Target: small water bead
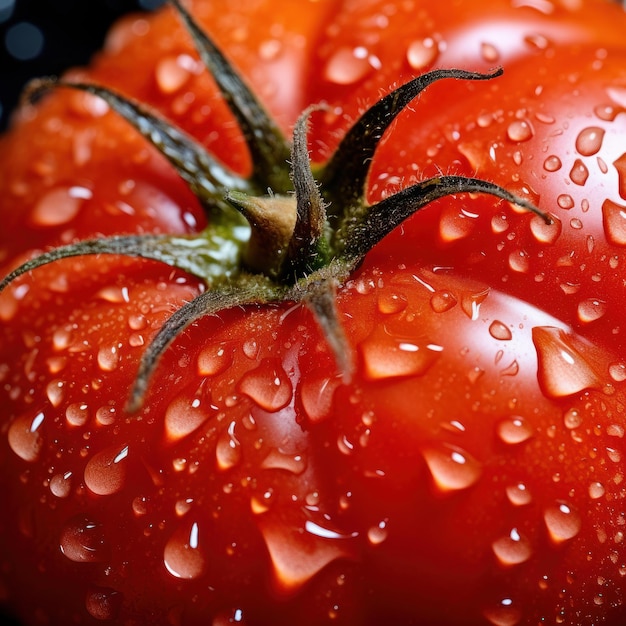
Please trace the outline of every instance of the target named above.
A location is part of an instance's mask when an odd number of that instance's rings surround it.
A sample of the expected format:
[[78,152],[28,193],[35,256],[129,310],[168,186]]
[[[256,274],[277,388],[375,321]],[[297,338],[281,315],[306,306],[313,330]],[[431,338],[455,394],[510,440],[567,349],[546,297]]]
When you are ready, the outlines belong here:
[[96,587],[92,587],[87,593],[85,600],[85,607],[87,611],[91,616],[100,621],[109,621],[113,620],[117,617],[123,601],[123,595],[119,592],[110,588]]
[[68,472],[56,474],[51,478],[49,486],[51,493],[56,497],[61,498],[65,498],[69,496],[71,491],[72,477],[72,471],[66,471]]
[[572,181],[577,185],[584,186],[589,176],[589,172],[586,166],[580,159],[576,159],[570,171],[569,176]]
[[598,387],[598,377],[590,365],[575,349],[566,333],[561,329],[553,327],[535,327],[532,331],[533,342],[537,351],[538,361],[538,377],[542,390],[548,397],[557,398],[575,394],[587,388]]
[[574,199],[568,194],[562,194],[557,197],[557,204],[561,209],[568,210],[572,209],[575,205]]
[[550,216],[550,222],[548,225],[543,218],[537,215],[533,215],[530,221],[530,231],[538,242],[548,244],[554,244],[559,237],[562,231],[562,223],[556,216]]
[[200,547],[200,529],[197,521],[183,526],[177,530],[167,542],[164,549],[163,558],[164,564],[168,572],[172,575],[177,578],[189,580],[198,578],[204,571],[206,562],[204,554]]
[[220,343],[204,348],[199,354],[197,363],[198,373],[203,376],[214,376],[226,370],[231,365],[233,356],[232,353],[232,348],[225,343]]
[[498,560],[502,565],[507,566],[516,565],[526,561],[532,556],[532,549],[529,540],[518,532],[518,528],[513,528],[508,535],[500,538],[492,543],[492,549]]
[[510,140],[518,143],[527,141],[532,138],[534,134],[534,130],[529,120],[521,119],[523,120],[516,120],[510,123],[507,129],[507,135]]
[[408,303],[408,299],[404,294],[386,291],[380,291],[378,297],[378,310],[385,315],[390,315],[399,313],[406,309]]
[[186,55],[182,55],[178,57],[170,56],[161,59],[155,66],[155,76],[156,84],[163,94],[171,94],[177,91],[189,80],[191,67],[190,62],[195,66],[195,61]]
[[49,382],[46,386],[46,394],[51,404],[56,408],[64,401],[65,397],[66,385],[65,381],[56,379]]
[[493,606],[485,609],[483,613],[486,619],[494,626],[516,626],[522,622],[522,612],[513,601],[511,598],[505,598]]
[[607,311],[607,303],[602,300],[594,298],[589,298],[579,302],[577,309],[578,319],[583,323],[589,323],[597,320],[603,317]]
[[73,196],[70,188],[63,187],[50,190],[40,198],[33,208],[30,217],[31,221],[38,226],[50,227],[63,225],[74,219],[79,213],[84,201],[82,197]]
[[232,421],[229,425],[228,429],[223,431],[218,438],[215,450],[217,465],[220,470],[225,471],[234,467],[240,462],[242,454],[241,445],[235,434],[236,422]]
[[437,313],[443,313],[453,308],[457,303],[456,297],[450,292],[446,290],[438,290],[431,296],[430,303],[431,308]]
[[626,246],[626,206],[620,205],[606,198],[602,205],[603,226],[605,234],[609,242],[621,246]]
[[517,416],[513,416],[504,419],[497,423],[497,432],[499,437],[505,444],[514,445],[522,443],[526,441],[532,437],[534,433],[533,429],[524,418]]
[[590,484],[588,489],[589,497],[595,500],[602,498],[605,494],[605,489],[602,483],[596,481],[591,483]]
[[89,418],[89,409],[87,404],[81,403],[72,403],[66,408],[65,415],[67,423],[72,426],[82,426],[86,424]]
[[564,414],[563,419],[565,427],[571,430],[578,428],[582,425],[583,421],[582,416],[578,410],[573,408],[569,408]]
[[491,226],[493,234],[499,234],[505,232],[510,228],[510,224],[506,215],[502,214],[497,214],[492,217],[491,222]]
[[388,530],[387,528],[388,520],[383,520],[376,525],[371,527],[370,527],[367,533],[367,537],[369,542],[373,545],[378,545],[382,543],[387,539],[388,535]]
[[406,58],[411,68],[418,71],[426,68],[432,64],[437,58],[439,54],[439,47],[437,42],[431,36],[423,39],[414,41],[407,47]]
[[96,522],[86,517],[78,516],[69,521],[64,527],[60,536],[60,549],[63,555],[71,561],[79,563],[90,563],[103,561],[106,557],[108,553],[108,549],[104,537],[102,526]]
[[543,166],[545,170],[549,172],[553,172],[557,171],[562,167],[562,163],[559,157],[555,155],[549,155],[544,161]]
[[622,107],[611,104],[605,104],[603,105],[599,105],[594,108],[594,112],[597,117],[602,120],[611,122],[615,120],[618,115],[624,111]]
[[556,543],[561,543],[572,539],[580,532],[582,525],[582,521],[580,515],[569,504],[559,501],[549,507],[544,512],[544,522],[551,538]]
[[45,416],[43,412],[37,412],[34,414],[25,414],[20,416],[13,421],[9,427],[7,435],[9,445],[13,452],[22,459],[28,462],[35,462],[39,457],[44,443],[39,430],[45,420]]
[[510,269],[518,273],[528,273],[530,266],[530,260],[528,254],[523,250],[515,250],[509,254],[508,260],[508,264]]
[[327,62],[323,74],[326,80],[339,85],[351,85],[361,80],[369,74],[374,68],[377,59],[369,54],[366,48],[360,46],[356,48],[343,47],[337,50]]
[[84,478],[86,486],[94,493],[102,496],[111,495],[121,490],[124,485],[126,477],[129,449],[128,445],[122,446],[112,446],[94,455],[88,462],[84,471]]
[[626,378],[626,363],[620,362],[618,363],[612,363],[609,367],[609,374],[612,379],[616,382],[623,382]]
[[500,54],[496,46],[492,44],[487,42],[483,42],[480,47],[482,56],[484,60],[490,63],[496,62],[499,58]]
[[109,346],[101,346],[98,351],[97,356],[97,363],[101,370],[107,372],[113,371],[118,367],[120,358],[118,345],[111,345]]
[[221,612],[213,618],[210,626],[230,626],[233,624],[240,624],[241,626],[245,626],[244,612],[243,609],[238,608],[234,609],[229,609]]
[[177,441],[187,436],[196,430],[209,419],[210,413],[202,404],[199,398],[190,398],[184,395],[176,398],[169,404],[165,412],[165,430],[167,438],[171,442]]
[[515,506],[524,506],[530,504],[532,501],[532,496],[527,486],[523,483],[518,483],[516,484],[507,486],[505,490],[508,500]]
[[481,467],[477,460],[460,448],[447,444],[441,444],[440,446],[425,448],[422,453],[435,484],[437,488],[443,492],[456,491],[467,489],[477,482],[481,474]]
[[335,390],[339,387],[341,380],[335,377],[330,377],[323,375],[313,375],[315,376],[305,378],[300,385],[300,396],[303,407],[309,419],[314,423],[322,421],[331,415]]
[[271,469],[284,470],[296,475],[302,474],[307,466],[306,456],[295,453],[288,453],[278,448],[272,448],[264,459],[261,464],[261,469]]
[[243,375],[239,383],[239,390],[264,409],[270,412],[278,411],[289,404],[293,396],[293,390],[291,382],[286,373],[280,364],[270,359],[264,359],[258,368]]
[[505,325],[505,324],[498,320],[494,320],[489,327],[489,332],[492,337],[498,340],[503,341],[507,341],[512,339],[512,333],[509,327]]
[[581,131],[577,137],[575,145],[576,145],[576,149],[582,156],[590,156],[595,154],[600,150],[605,133],[604,129],[597,127],[588,127]]
[[109,426],[116,422],[116,411],[115,407],[104,406],[96,410],[96,422],[102,426]]

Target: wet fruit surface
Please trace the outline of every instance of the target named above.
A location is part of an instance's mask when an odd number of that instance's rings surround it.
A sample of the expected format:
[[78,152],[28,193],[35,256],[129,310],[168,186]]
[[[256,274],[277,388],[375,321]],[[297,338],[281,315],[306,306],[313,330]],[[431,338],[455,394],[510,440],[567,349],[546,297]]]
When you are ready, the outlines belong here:
[[[127,403],[142,354],[171,314],[211,286],[179,269],[155,261],[105,254],[58,260],[17,279],[0,295],[0,603],[25,624],[153,624],[157,626],[319,624],[621,624],[626,617],[624,535],[625,333],[623,322],[626,189],[626,53],[622,39],[626,17],[617,4],[589,3],[461,3],[454,15],[436,2],[382,2],[228,3],[194,1],[188,7],[221,44],[286,132],[309,103],[326,102],[311,118],[309,147],[315,162],[327,158],[362,109],[393,87],[434,66],[478,70],[502,64],[506,73],[490,82],[439,81],[397,118],[374,158],[366,189],[372,203],[422,179],[450,173],[492,180],[540,206],[550,220],[496,198],[461,193],[437,200],[384,238],[337,288],[336,307],[355,369],[349,381],[311,310],[300,301],[238,306],[195,320],[162,355],[141,410],[130,412]],[[61,88],[18,114],[13,130],[0,140],[1,275],[46,248],[102,235],[199,232],[211,217],[166,160],[98,97]],[[240,174],[253,166],[240,131],[171,9],[152,16],[130,16],[116,27],[95,67],[69,75],[109,85],[155,106]],[[222,254],[230,259],[232,241],[225,237]]]

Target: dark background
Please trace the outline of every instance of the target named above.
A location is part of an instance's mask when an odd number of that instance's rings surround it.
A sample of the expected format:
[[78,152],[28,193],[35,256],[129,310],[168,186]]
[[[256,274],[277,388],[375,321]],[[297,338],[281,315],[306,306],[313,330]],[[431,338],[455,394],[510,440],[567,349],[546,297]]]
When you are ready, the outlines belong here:
[[123,14],[135,11],[149,11],[163,4],[165,0],[0,0],[0,132],[6,127],[10,113],[16,105],[20,92],[27,81],[34,77],[59,74],[68,67],[87,63],[94,52],[101,47],[106,33],[112,22]]

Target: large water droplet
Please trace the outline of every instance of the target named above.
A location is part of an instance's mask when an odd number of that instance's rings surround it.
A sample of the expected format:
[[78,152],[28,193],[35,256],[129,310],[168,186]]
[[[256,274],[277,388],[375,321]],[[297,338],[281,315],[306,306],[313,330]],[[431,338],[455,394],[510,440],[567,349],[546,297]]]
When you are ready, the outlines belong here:
[[82,426],[89,420],[89,409],[87,404],[81,403],[71,403],[66,409],[65,414],[67,423],[72,426]]
[[129,447],[125,445],[110,447],[94,455],[88,462],[84,471],[84,478],[86,486],[95,494],[104,496],[113,494],[121,490],[125,483],[127,468],[127,459],[129,451]]
[[604,231],[608,241],[613,244],[621,246],[626,246],[626,206],[619,205],[611,200],[607,199],[602,203],[602,210]]
[[503,341],[507,341],[512,339],[512,333],[509,327],[505,325],[505,324],[498,320],[494,320],[489,327],[489,332],[492,337],[498,340]]
[[182,56],[178,57],[168,56],[159,60],[155,67],[155,75],[156,83],[162,93],[169,94],[173,93],[178,90],[186,83],[190,76],[190,62],[195,63],[190,57]]
[[461,307],[464,313],[473,321],[478,319],[481,306],[488,296],[490,291],[489,288],[483,290],[478,292],[465,292],[461,294]]
[[210,345],[202,350],[198,357],[197,365],[199,374],[205,376],[212,376],[225,371],[232,361],[232,350],[226,343],[221,343],[214,345]]
[[79,196],[73,195],[70,188],[57,188],[50,191],[43,195],[35,205],[30,216],[33,223],[39,226],[57,226],[65,224],[73,219],[79,213],[84,199]]
[[184,579],[195,579],[202,575],[205,567],[205,557],[200,545],[200,529],[197,521],[190,524],[186,524],[178,529],[167,542],[164,549],[163,558],[165,566],[169,573],[177,578]]
[[60,540],[60,550],[65,557],[72,561],[81,563],[94,562],[101,562],[107,557],[108,551],[104,538],[103,530],[101,525],[85,517],[79,516],[69,521],[64,527],[61,533]]
[[504,419],[499,422],[497,426],[497,431],[498,435],[503,442],[512,445],[521,443],[528,440],[534,433],[532,428],[523,417],[513,416]]
[[123,599],[123,595],[119,592],[111,588],[95,587],[91,587],[86,595],[85,602],[85,607],[87,611],[91,616],[100,621],[110,621],[115,619],[118,615]]
[[16,455],[28,462],[33,462],[38,459],[43,445],[43,441],[39,430],[45,420],[45,416],[43,412],[38,412],[33,415],[29,414],[22,415],[13,421],[9,427],[7,435],[9,446]]
[[366,377],[372,380],[377,380],[400,377],[417,376],[424,375],[437,359],[442,348],[434,344],[428,344],[422,341],[418,342],[410,338],[404,339],[390,335],[383,326],[377,326],[371,334],[360,344],[359,348],[364,361]]
[[595,154],[600,150],[605,133],[604,129],[597,127],[588,127],[581,131],[577,137],[576,142],[576,148],[579,153],[584,156],[590,156]]
[[338,387],[341,381],[335,377],[329,377],[325,375],[314,375],[304,379],[300,387],[300,394],[303,407],[309,419],[314,423],[324,420],[331,415],[332,409],[332,403],[335,391]]
[[443,492],[463,490],[469,488],[477,482],[481,474],[481,467],[477,460],[458,447],[446,444],[425,448],[422,453],[437,488]]
[[554,327],[533,327],[532,336],[538,358],[538,379],[544,393],[550,397],[556,398],[575,394],[587,388],[598,387],[599,380],[591,366],[573,346],[567,334],[561,329]]
[[525,142],[532,138],[534,134],[534,130],[529,120],[515,120],[509,124],[507,131],[507,135],[510,140],[514,142]]
[[303,473],[306,468],[306,457],[301,454],[286,453],[278,448],[272,448],[264,459],[261,465],[262,469],[275,469],[284,470],[296,475]]
[[431,308],[437,313],[443,313],[453,308],[457,303],[456,297],[450,292],[446,290],[438,290],[431,296],[430,303]]
[[388,535],[388,527],[387,529],[388,520],[383,520],[375,525],[369,528],[367,534],[368,541],[373,545],[378,545],[382,543],[387,539]]
[[587,180],[589,175],[589,171],[585,165],[580,159],[576,159],[569,174],[570,178],[575,184],[583,187]]
[[110,345],[106,346],[101,346],[98,351],[97,358],[98,365],[102,371],[110,372],[115,370],[118,366],[120,357],[119,350],[117,345]]
[[165,428],[167,438],[171,441],[176,441],[187,436],[198,428],[209,418],[209,414],[206,409],[202,404],[199,398],[190,398],[186,396],[180,396],[172,401],[168,406],[165,413]]
[[51,404],[56,408],[63,402],[65,398],[66,386],[65,381],[56,379],[49,382],[46,386],[46,394]]
[[365,47],[358,47],[353,49],[344,47],[337,50],[328,61],[324,69],[324,77],[329,81],[341,85],[349,85],[357,82],[369,74],[374,68],[372,62],[372,58]]
[[519,607],[509,598],[503,598],[500,602],[489,608],[485,609],[483,613],[486,619],[494,626],[515,626],[521,623],[522,617],[522,613]]
[[512,485],[507,486],[505,490],[508,500],[515,506],[523,506],[529,504],[532,500],[532,496],[527,486],[523,483],[517,483]]
[[577,309],[578,317],[581,322],[586,323],[592,322],[597,320],[604,316],[607,310],[607,303],[602,300],[594,298],[589,298],[580,302]]
[[492,548],[497,558],[501,564],[507,566],[519,564],[528,560],[532,554],[532,549],[529,540],[518,532],[518,528],[513,528],[508,535],[497,540],[492,543]]
[[424,69],[435,61],[439,53],[438,43],[432,37],[428,37],[424,39],[414,41],[408,46],[406,55],[409,64],[412,69],[420,71]]
[[219,469],[223,471],[230,469],[237,465],[240,461],[242,456],[241,445],[235,434],[236,421],[232,421],[227,429],[222,432],[218,438],[216,445],[216,460]]
[[580,531],[582,524],[580,515],[567,503],[560,501],[547,508],[544,512],[544,520],[550,536],[555,543],[561,543],[575,537]]
[[244,374],[239,384],[239,390],[250,398],[264,409],[270,412],[278,411],[288,405],[292,398],[293,394],[291,382],[286,373],[280,364],[270,359],[264,359],[256,370]]
[[546,171],[551,172],[558,171],[562,167],[562,163],[559,157],[555,155],[549,155],[544,161],[543,167]]
[[550,216],[551,221],[548,225],[543,218],[534,214],[530,221],[530,228],[533,235],[537,241],[541,243],[552,244],[556,242],[562,231],[562,224],[560,220],[554,216]]
[[71,492],[71,484],[72,472],[70,471],[66,471],[68,472],[56,474],[51,478],[49,487],[52,494],[59,498],[65,498],[69,496]]

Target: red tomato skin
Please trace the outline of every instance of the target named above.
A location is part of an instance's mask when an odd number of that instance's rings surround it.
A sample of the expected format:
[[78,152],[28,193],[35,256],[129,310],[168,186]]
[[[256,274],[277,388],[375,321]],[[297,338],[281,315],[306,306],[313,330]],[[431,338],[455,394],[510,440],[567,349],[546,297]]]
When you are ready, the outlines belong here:
[[[457,203],[441,202],[406,224],[371,253],[360,272],[339,293],[340,312],[355,356],[358,371],[351,386],[343,386],[331,355],[310,314],[301,306],[251,307],[200,320],[166,354],[152,385],[148,404],[137,417],[123,411],[141,354],[169,313],[202,290],[197,279],[148,261],[90,258],[61,262],[25,277],[0,297],[1,488],[12,514],[0,514],[0,596],[27,624],[506,624],[552,622],[622,624],[624,564],[619,553],[622,523],[623,364],[619,332],[621,247],[608,238],[596,204],[583,212],[582,199],[592,184],[620,204],[620,164],[579,191],[575,208],[559,213],[563,233],[551,247],[537,241],[529,216],[480,198],[463,202],[478,214],[468,235],[450,241],[442,236],[445,219],[459,220]],[[421,98],[414,114],[400,117],[373,167],[370,196],[387,192],[378,175],[406,178],[408,163],[419,163],[425,176],[447,167],[454,173],[478,174],[507,186],[532,176],[534,190],[552,213],[558,187],[551,172],[537,184],[547,141],[568,165],[576,155],[575,137],[592,120],[606,129],[600,155],[608,165],[617,161],[624,116],[598,121],[592,111],[606,104],[604,81],[619,86],[623,78],[622,14],[605,2],[570,11],[556,5],[553,17],[528,7],[512,10],[516,19],[505,42],[492,40],[499,14],[509,22],[510,4],[460,4],[447,32],[442,18],[452,18],[442,2],[424,9],[432,18],[406,20],[408,4],[384,4],[396,9],[381,32],[377,3],[189,4],[246,72],[286,130],[307,103],[325,99],[342,111],[338,117],[314,117],[312,144],[317,155],[329,151],[359,107],[409,76],[406,43],[440,30],[449,45],[436,62],[484,69],[493,44],[500,52],[506,75],[496,83],[436,85]],[[59,90],[36,109],[25,109],[1,145],[2,251],[8,269],[35,250],[100,233],[189,232],[202,228],[206,221],[196,201],[163,160],[94,99]],[[186,111],[181,93],[162,91],[171,79],[171,58],[192,49],[180,28],[171,35],[171,16],[149,20],[151,37],[162,37],[166,50],[159,64],[153,58],[141,21],[129,20],[112,35],[107,52],[83,75],[153,103],[237,169],[250,167],[239,135],[209,80],[191,71],[184,90],[197,100]],[[354,47],[378,34],[381,68],[348,86],[313,79],[322,75],[337,47]],[[579,71],[578,101],[570,103],[566,80],[555,80],[550,94],[535,94],[527,65],[565,78],[573,61]],[[515,164],[517,145],[506,132],[522,106],[536,132]],[[578,302],[598,296],[595,266],[603,269],[601,294],[608,304],[606,315],[592,322],[581,322]],[[552,107],[575,128],[556,141],[536,118]],[[287,51],[273,57],[270,20],[282,20]],[[512,273],[509,256],[518,249],[528,251],[529,271]],[[505,156],[494,163],[471,161],[498,141]],[[552,274],[554,262],[573,250],[581,262]],[[76,213],[63,213],[49,189],[62,189]],[[524,37],[543,33],[553,44],[547,52]],[[507,235],[494,232],[494,217],[506,215]],[[580,282],[578,294],[566,298],[560,285]],[[596,37],[601,26],[607,59],[598,57]],[[474,123],[478,115],[492,113],[493,121],[487,128]],[[584,222],[585,229],[566,226],[564,216]]]

